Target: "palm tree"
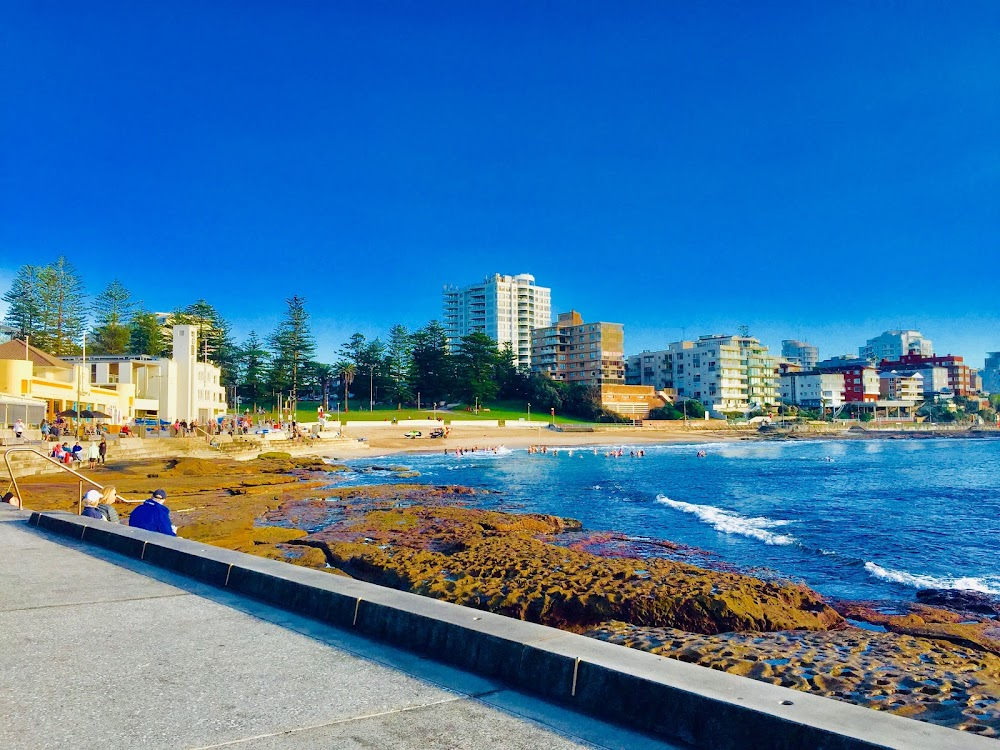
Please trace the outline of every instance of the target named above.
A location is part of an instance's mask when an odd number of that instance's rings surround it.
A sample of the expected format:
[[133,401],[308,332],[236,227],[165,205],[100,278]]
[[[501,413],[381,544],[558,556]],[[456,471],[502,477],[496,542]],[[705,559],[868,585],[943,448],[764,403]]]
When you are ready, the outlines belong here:
[[347,361],[341,361],[337,366],[344,388],[344,411],[349,412],[348,395],[348,390],[356,375],[357,369],[355,364]]

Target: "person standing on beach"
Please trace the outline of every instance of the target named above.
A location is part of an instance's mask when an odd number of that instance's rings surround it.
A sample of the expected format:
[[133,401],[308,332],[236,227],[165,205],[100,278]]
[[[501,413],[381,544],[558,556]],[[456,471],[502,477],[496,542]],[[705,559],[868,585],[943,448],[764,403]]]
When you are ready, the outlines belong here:
[[106,437],[102,437],[100,444],[98,447],[99,458],[99,462],[102,466],[106,463],[107,445]]
[[98,444],[92,441],[88,448],[88,455],[89,467],[91,470],[95,469],[100,456]]

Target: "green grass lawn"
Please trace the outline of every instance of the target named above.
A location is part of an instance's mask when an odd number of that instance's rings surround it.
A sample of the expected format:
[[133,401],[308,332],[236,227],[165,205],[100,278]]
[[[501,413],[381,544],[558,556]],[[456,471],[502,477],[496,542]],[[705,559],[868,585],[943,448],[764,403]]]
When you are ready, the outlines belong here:
[[[376,404],[373,411],[370,411],[368,402],[351,402],[349,412],[340,409],[341,421],[380,421],[396,419],[423,419],[442,418],[447,422],[453,419],[464,420],[506,420],[508,424],[515,423],[522,418],[528,421],[527,404],[523,402],[503,401],[481,407],[479,413],[458,408],[453,411],[422,409],[381,405]],[[297,413],[299,421],[306,422],[316,421],[320,402],[300,401]],[[549,424],[551,417],[547,411],[540,414],[533,410],[531,414],[531,424]],[[558,424],[582,424],[587,422],[579,418],[561,416],[557,413],[554,420]],[[337,411],[333,407],[328,413],[328,420],[336,419]],[[267,418],[274,419],[278,416],[272,408],[267,414]]]

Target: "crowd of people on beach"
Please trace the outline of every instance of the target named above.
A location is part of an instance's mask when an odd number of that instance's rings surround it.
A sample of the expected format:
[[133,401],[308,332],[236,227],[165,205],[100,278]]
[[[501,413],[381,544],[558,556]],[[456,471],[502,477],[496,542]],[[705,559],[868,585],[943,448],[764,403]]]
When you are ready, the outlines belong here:
[[100,465],[106,464],[108,446],[106,438],[102,437],[100,442],[91,442],[85,454],[83,447],[78,440],[71,448],[67,442],[56,443],[48,456],[64,465],[70,465],[76,462],[82,463],[85,456],[91,470]]
[[[500,445],[498,446],[483,446],[485,447],[474,446],[471,448],[458,448],[454,449],[454,455],[459,456],[476,453],[492,453],[495,455],[499,453],[505,446]],[[444,449],[445,456],[449,453],[449,449]]]
[[[550,448],[545,445],[532,445],[528,447],[528,454],[537,454],[558,456],[560,452],[559,448],[555,447]],[[620,447],[619,448],[604,452],[604,456],[610,458],[620,458],[626,455],[624,448]],[[644,457],[646,452],[642,449],[631,449],[627,455],[630,457]],[[593,455],[599,456],[600,452],[597,448],[593,448]],[[574,455],[574,449],[568,449],[567,453],[571,456]],[[578,448],[578,451],[582,456],[583,450]]]

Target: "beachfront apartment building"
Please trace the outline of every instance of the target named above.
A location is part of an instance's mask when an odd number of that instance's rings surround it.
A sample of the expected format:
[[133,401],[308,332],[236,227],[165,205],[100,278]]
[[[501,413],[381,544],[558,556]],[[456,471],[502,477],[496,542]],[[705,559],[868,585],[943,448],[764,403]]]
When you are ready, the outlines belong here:
[[651,386],[658,392],[673,393],[673,357],[669,349],[655,351],[645,351],[640,354],[631,355],[626,358],[625,371],[625,382],[629,385],[644,385]]
[[783,403],[806,407],[807,408],[836,409],[846,403],[845,377],[843,373],[835,372],[821,372],[814,370],[810,371],[787,371],[780,375],[779,381],[780,397]]
[[880,383],[878,370],[865,359],[842,355],[821,361],[817,365],[817,370],[824,373],[842,373],[845,380],[845,401],[849,403],[866,403],[879,401],[880,395]]
[[718,416],[744,414],[759,409],[765,409],[777,403],[778,399],[775,359],[770,356],[768,348],[755,338],[747,336],[710,335],[699,337],[698,341],[682,341],[671,344],[669,348],[672,357],[673,383],[677,400],[695,399],[701,402],[711,414]]
[[805,371],[811,370],[815,368],[818,361],[819,351],[817,347],[806,342],[792,339],[794,340],[782,340],[781,356],[787,362],[798,365]]
[[[963,357],[955,355],[927,355],[915,354],[905,354],[893,360],[886,359],[882,361],[879,366],[880,371],[903,370],[920,370],[927,367],[941,367],[947,371],[947,391],[953,396],[967,397],[977,393],[975,371],[965,364]],[[934,395],[940,395],[944,391],[940,391]]]
[[585,322],[577,310],[559,314],[555,324],[533,330],[531,341],[531,368],[533,372],[545,374],[551,379],[597,386],[608,384],[625,385],[624,333],[623,324],[604,322]]
[[913,404],[922,400],[924,390],[923,377],[920,372],[914,370],[906,371],[900,371],[892,370],[879,373],[880,383],[880,400],[893,401],[901,401]]
[[493,274],[480,283],[464,287],[445,286],[443,296],[443,321],[449,346],[454,352],[464,336],[477,332],[486,334],[495,340],[500,348],[509,343],[513,350],[516,365],[529,367],[531,363],[532,331],[550,326],[552,321],[550,288],[537,286],[531,274],[507,275]]
[[933,346],[931,340],[924,338],[920,332],[915,330],[891,330],[884,332],[878,336],[868,340],[865,345],[859,348],[859,357],[871,363],[878,363],[884,360],[898,360],[905,355],[915,354],[925,356],[933,356]]

